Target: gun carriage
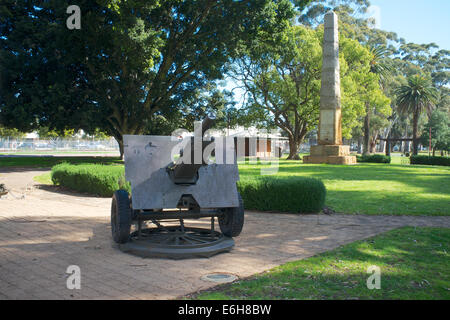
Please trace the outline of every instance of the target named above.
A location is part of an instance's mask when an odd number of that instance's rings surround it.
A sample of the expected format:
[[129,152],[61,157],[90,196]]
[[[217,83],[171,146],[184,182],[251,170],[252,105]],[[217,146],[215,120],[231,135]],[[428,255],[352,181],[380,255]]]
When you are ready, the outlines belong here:
[[[131,183],[131,197],[126,190],[118,190],[113,194],[111,210],[111,225],[113,238],[122,251],[148,257],[158,256],[160,257],[185,258],[200,256],[208,257],[217,253],[231,250],[234,245],[233,237],[240,235],[244,221],[244,208],[242,199],[237,190],[236,183],[239,179],[234,141],[224,138],[206,138],[205,133],[214,124],[214,119],[207,117],[193,136],[180,139],[172,136],[146,136],[124,135],[125,171],[126,180]],[[185,219],[200,219],[209,218],[209,228],[189,227],[185,225]],[[216,230],[215,223],[217,217],[220,231]],[[214,155],[214,162],[209,158],[204,154]],[[150,222],[154,227],[146,226]]]

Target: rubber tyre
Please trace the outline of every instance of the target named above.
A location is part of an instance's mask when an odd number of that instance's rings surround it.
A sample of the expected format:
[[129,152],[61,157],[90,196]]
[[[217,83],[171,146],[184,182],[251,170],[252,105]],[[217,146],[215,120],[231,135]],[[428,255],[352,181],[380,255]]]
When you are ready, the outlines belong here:
[[239,206],[237,207],[227,208],[224,214],[218,218],[219,224],[221,231],[225,236],[230,237],[234,237],[239,236],[243,228],[244,222],[244,207],[243,200],[240,194],[238,192]]
[[117,243],[122,244],[128,242],[130,237],[130,233],[132,217],[132,211],[131,204],[128,192],[124,190],[116,190],[112,198],[111,211],[111,227],[113,240]]

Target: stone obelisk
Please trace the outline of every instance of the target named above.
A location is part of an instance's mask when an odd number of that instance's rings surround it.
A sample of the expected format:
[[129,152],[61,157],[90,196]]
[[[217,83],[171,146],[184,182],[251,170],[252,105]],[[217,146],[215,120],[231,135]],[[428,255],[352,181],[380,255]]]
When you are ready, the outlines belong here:
[[318,133],[318,146],[311,146],[310,156],[304,156],[304,163],[317,164],[325,163],[332,164],[352,164],[356,163],[356,157],[350,155],[350,146],[342,146],[341,119],[341,104],[340,81],[339,48],[338,19],[337,15],[332,11],[325,14],[324,29],[323,52],[323,60],[321,86],[320,97],[320,113]]

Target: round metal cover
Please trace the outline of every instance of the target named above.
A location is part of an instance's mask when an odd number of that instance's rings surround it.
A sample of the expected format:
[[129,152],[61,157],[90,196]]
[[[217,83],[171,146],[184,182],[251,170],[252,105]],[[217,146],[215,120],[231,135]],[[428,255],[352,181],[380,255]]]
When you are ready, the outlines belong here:
[[201,278],[202,280],[211,282],[220,283],[229,283],[234,281],[238,279],[238,277],[234,275],[230,274],[222,273],[217,273],[213,274],[209,274],[202,277]]

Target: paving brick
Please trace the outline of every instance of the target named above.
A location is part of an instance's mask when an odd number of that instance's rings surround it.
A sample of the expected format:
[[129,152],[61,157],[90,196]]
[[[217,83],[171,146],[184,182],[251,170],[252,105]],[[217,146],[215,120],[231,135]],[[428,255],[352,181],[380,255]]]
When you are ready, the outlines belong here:
[[[214,286],[215,284],[201,280],[202,276],[210,273],[227,272],[242,278],[264,271],[286,262],[305,258],[337,247],[344,244],[369,237],[391,229],[406,226],[425,226],[450,227],[450,217],[377,216],[313,215],[306,216],[283,214],[246,212],[246,220],[243,232],[236,240],[236,247],[230,253],[218,255],[207,259],[189,259],[180,261],[164,259],[144,259],[122,253],[112,241],[109,220],[110,199],[58,193],[34,188],[27,196],[25,200],[7,199],[0,201],[0,299],[173,299],[196,291]],[[81,290],[68,290],[66,286],[66,268],[73,263],[81,268]],[[21,185],[13,179],[23,179],[26,175],[32,182],[32,176],[43,172],[22,172],[3,173],[12,184]],[[208,225],[201,221],[197,221],[198,225]]]

